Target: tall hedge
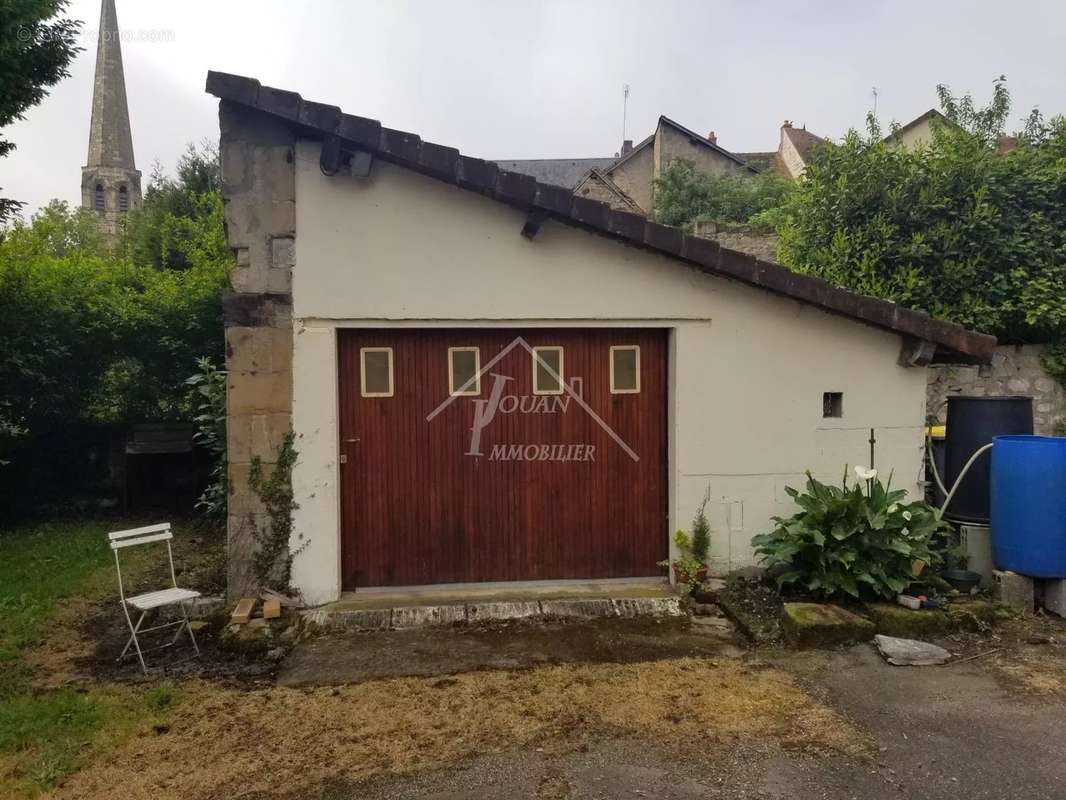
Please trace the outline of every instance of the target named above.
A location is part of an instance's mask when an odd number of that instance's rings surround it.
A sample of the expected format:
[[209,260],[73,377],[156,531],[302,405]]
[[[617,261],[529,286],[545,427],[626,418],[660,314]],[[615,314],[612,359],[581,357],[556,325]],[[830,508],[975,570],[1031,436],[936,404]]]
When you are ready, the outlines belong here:
[[875,125],[867,136],[851,131],[840,144],[819,148],[785,210],[779,256],[791,268],[866,294],[881,297],[996,335],[1004,342],[1046,342],[1066,336],[1066,122],[1061,117],[1044,126],[1038,118],[1030,118],[1030,135],[1021,137],[1015,150],[1000,153],[998,137],[989,135],[989,125],[939,126],[928,145],[910,149],[891,139],[884,141]]

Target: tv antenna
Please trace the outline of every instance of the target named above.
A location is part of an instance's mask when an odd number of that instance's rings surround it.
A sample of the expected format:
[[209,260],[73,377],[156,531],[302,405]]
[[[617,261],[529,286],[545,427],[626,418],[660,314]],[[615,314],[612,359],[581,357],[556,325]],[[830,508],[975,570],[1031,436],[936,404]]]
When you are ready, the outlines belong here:
[[623,84],[623,133],[622,140],[625,141],[627,124],[627,106],[630,93],[630,84]]
[[875,86],[872,87],[873,105],[873,113],[876,118],[879,93],[879,89]]

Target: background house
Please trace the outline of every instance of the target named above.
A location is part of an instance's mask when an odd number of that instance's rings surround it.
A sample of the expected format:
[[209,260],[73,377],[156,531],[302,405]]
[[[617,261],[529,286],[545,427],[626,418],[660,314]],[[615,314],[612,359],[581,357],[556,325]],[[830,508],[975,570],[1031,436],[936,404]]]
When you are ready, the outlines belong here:
[[504,160],[495,161],[501,168],[531,176],[540,181],[571,189],[578,195],[606,203],[615,209],[648,215],[654,210],[654,184],[671,162],[680,158],[691,163],[698,171],[710,174],[736,173],[749,174],[770,170],[792,179],[800,177],[815,146],[826,141],[802,128],[794,128],[788,120],[781,126],[778,149],[766,152],[734,153],[720,146],[714,130],[705,137],[664,116],[660,116],[654,133],[635,145],[627,139],[616,158]]

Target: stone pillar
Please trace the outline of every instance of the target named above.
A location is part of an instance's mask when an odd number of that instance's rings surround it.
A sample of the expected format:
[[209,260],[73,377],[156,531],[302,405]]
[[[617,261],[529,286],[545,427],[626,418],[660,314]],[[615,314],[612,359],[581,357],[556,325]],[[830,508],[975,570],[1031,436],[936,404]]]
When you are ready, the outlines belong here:
[[233,290],[224,300],[227,382],[228,524],[228,593],[231,598],[252,594],[259,589],[254,568],[254,525],[263,529],[268,523],[262,503],[247,485],[251,459],[258,457],[267,476],[273,468],[282,439],[291,428],[293,327],[291,286],[295,254],[295,135],[290,128],[273,117],[223,100],[220,105],[221,153],[227,238],[237,257],[231,278]]

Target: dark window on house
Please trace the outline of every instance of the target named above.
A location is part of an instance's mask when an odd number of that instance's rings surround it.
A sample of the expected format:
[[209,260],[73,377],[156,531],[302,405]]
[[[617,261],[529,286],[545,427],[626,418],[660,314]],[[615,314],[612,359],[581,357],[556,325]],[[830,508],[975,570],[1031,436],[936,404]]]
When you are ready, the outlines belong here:
[[363,397],[392,397],[394,392],[393,385],[393,353],[392,348],[384,347],[370,347],[360,349],[361,365],[361,392]]
[[640,385],[639,346],[611,346],[610,351],[610,362],[609,366],[610,382],[610,390],[612,394],[631,394],[639,393]]
[[563,347],[533,347],[533,395],[563,395]]
[[94,208],[98,210],[104,210],[105,206],[104,188],[102,184],[96,184],[94,192]]
[[479,347],[454,347],[449,349],[449,391],[452,396],[469,395],[480,395],[480,378]]
[[838,418],[843,416],[843,392],[825,392],[823,395],[823,417],[828,418]]
[[126,186],[120,186],[118,198],[118,203],[119,211],[124,212],[129,211],[129,197]]

